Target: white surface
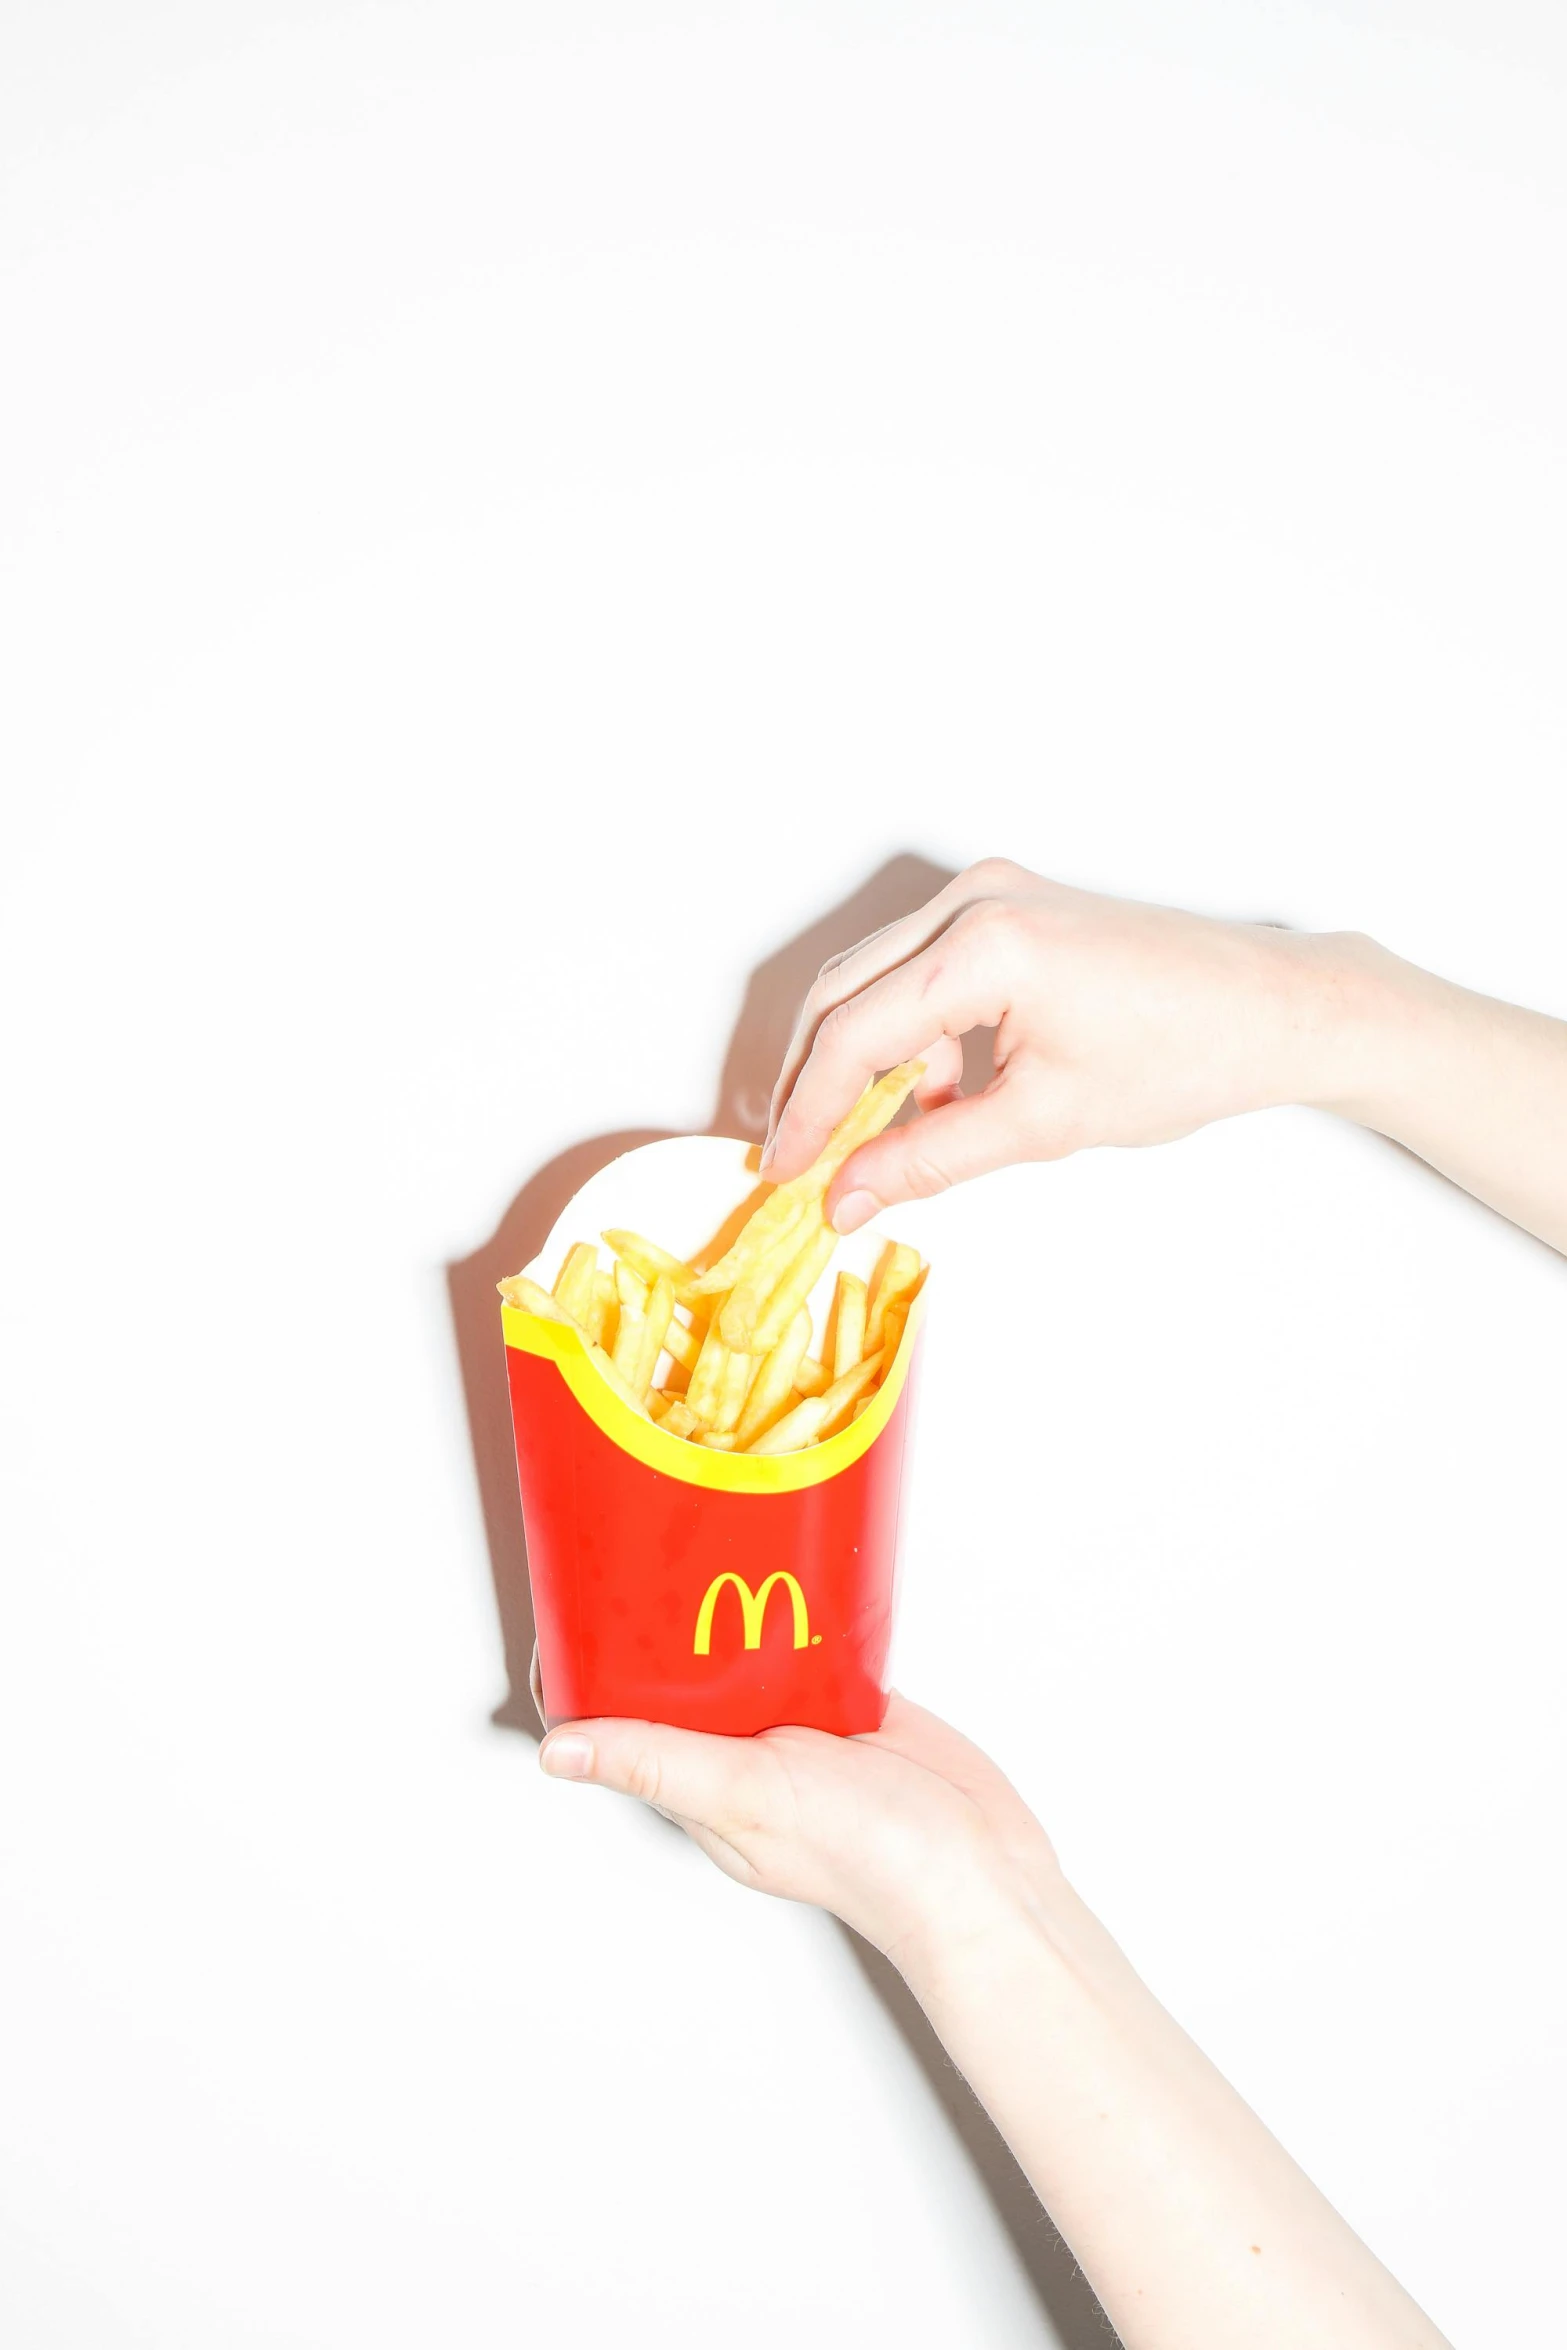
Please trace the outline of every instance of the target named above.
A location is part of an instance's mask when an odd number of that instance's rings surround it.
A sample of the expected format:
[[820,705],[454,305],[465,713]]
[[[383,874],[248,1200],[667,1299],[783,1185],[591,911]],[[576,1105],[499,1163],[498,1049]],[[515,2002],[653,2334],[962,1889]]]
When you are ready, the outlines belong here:
[[[441,1267],[481,1244],[522,1182],[569,1143],[614,1127],[703,1127],[747,971],[904,848],[953,864],[999,848],[1068,878],[1228,911],[1366,928],[1465,981],[1564,1011],[1567,44],[1554,6],[579,7],[98,4],[9,10],[2,35],[5,846],[0,971],[7,1007],[4,1625],[0,1625],[0,2332],[30,2350],[454,2344],[1050,2341],[1025,2269],[906,2046],[831,1924],[739,1894],[652,1817],[538,1777],[529,1740],[489,1724],[506,1682]],[[1457,2342],[1543,2340],[1559,2299],[1564,1266],[1387,1148],[1304,1115],[1276,1115],[1159,1152],[1016,1173],[920,1213],[937,1267],[899,1678],[1002,1757],[1149,1978]],[[1024,1356],[981,1276],[1032,1225],[1046,1265],[1044,1343]]]

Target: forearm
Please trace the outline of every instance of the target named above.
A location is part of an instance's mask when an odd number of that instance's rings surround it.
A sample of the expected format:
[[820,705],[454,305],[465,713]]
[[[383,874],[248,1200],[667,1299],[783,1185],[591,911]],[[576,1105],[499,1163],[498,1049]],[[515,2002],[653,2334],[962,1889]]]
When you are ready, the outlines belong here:
[[1419,969],[1363,937],[1320,937],[1289,942],[1283,950],[1295,957],[1302,1011],[1294,1024],[1286,1097],[1336,1112],[1395,1140],[1508,1218],[1567,1254],[1567,1022],[1470,992]]
[[1129,2350],[1385,2350],[1440,2350],[1443,2338],[1138,1979],[1112,1939],[1059,1878],[1045,1893],[965,1947],[946,1947],[939,1938],[905,1969],[937,2032],[1009,2143]]

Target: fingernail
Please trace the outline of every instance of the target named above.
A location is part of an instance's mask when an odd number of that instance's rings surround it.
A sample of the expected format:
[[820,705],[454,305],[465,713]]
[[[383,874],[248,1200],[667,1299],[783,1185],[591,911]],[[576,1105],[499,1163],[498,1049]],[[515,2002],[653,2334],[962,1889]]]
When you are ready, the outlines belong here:
[[547,1739],[539,1750],[539,1766],[546,1774],[559,1778],[580,1780],[589,1777],[593,1766],[594,1752],[591,1740],[578,1733],[561,1732]]
[[851,1192],[839,1200],[831,1215],[832,1228],[841,1236],[858,1229],[880,1211],[883,1204],[871,1191],[860,1189]]
[[765,1143],[759,1161],[759,1172],[765,1173],[775,1154],[776,1148],[776,1138],[770,1138]]

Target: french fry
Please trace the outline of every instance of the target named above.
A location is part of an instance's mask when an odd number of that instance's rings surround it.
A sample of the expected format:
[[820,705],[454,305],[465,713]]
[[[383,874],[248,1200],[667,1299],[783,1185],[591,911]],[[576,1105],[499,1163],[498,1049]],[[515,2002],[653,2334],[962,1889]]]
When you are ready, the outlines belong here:
[[865,1282],[853,1274],[840,1272],[837,1277],[834,1304],[834,1328],[831,1358],[834,1378],[840,1378],[861,1359],[866,1326],[867,1291]]
[[647,1408],[642,1398],[633,1391],[609,1355],[598,1345],[590,1343],[587,1350],[590,1358],[622,1401],[641,1416],[647,1417]]
[[643,1319],[634,1374],[628,1379],[635,1392],[645,1398],[650,1388],[658,1360],[663,1350],[675,1303],[673,1284],[667,1274],[659,1273],[652,1282]]
[[[681,1439],[762,1454],[798,1449],[837,1433],[865,1410],[897,1354],[924,1270],[913,1249],[890,1243],[869,1286],[853,1273],[839,1274],[824,1353],[813,1356],[809,1299],[837,1244],[821,1205],[832,1179],[854,1150],[885,1127],[922,1073],[923,1063],[905,1063],[868,1086],[810,1169],[737,1210],[709,1246],[737,1234],[714,1266],[686,1262],[637,1232],[613,1228],[602,1235],[617,1257],[612,1272],[599,1269],[597,1248],[582,1242],[569,1249],[551,1293],[523,1274],[497,1284],[509,1303],[578,1331],[596,1368],[622,1401]],[[651,1386],[660,1364],[667,1364],[661,1387]],[[676,1317],[679,1304],[693,1315],[690,1323]]]
[[881,1258],[870,1288],[864,1342],[865,1352],[875,1351],[883,1343],[883,1324],[888,1310],[894,1303],[911,1299],[919,1284],[921,1268],[918,1252],[903,1244],[889,1243]]
[[639,1277],[622,1263],[616,1263],[615,1278],[620,1308],[616,1335],[611,1358],[629,1388],[635,1393],[640,1393],[639,1382],[643,1336],[646,1324],[647,1290]]
[[[555,1298],[526,1276],[511,1276],[496,1284],[505,1301],[521,1309],[575,1330],[585,1338],[580,1326]],[[587,1355],[619,1397],[641,1416],[647,1417],[647,1408],[641,1396],[636,1393],[610,1355],[595,1342],[585,1339]]]
[[753,1381],[736,1429],[738,1448],[745,1450],[779,1418],[792,1402],[796,1370],[811,1337],[810,1315],[802,1308],[779,1343],[763,1361]]
[[732,1290],[752,1273],[761,1259],[775,1250],[802,1220],[806,1202],[781,1187],[773,1191],[751,1217],[729,1250],[711,1267],[697,1276],[695,1288],[700,1297]]
[[542,1318],[576,1326],[574,1317],[548,1292],[525,1275],[507,1276],[497,1283],[497,1288],[504,1301],[520,1310],[532,1313]]
[[822,1417],[817,1432],[818,1440],[824,1440],[848,1425],[856,1402],[873,1388],[882,1375],[887,1357],[880,1353],[863,1358],[832,1384],[820,1398],[809,1399],[822,1405]]
[[592,1340],[607,1349],[612,1349],[617,1328],[619,1307],[613,1276],[610,1272],[600,1270],[595,1273],[590,1313],[585,1325]]
[[579,1324],[587,1325],[592,1309],[595,1277],[598,1267],[598,1251],[592,1244],[578,1243],[570,1247],[553,1286],[553,1294]]
[[688,1372],[695,1368],[702,1340],[695,1331],[672,1318],[665,1332],[664,1343],[675,1362]]
[[[834,1175],[852,1153],[888,1125],[924,1070],[924,1062],[914,1061],[897,1066],[867,1088],[831,1137],[816,1161],[798,1177],[776,1187],[748,1221],[729,1250],[714,1265],[696,1277],[695,1288],[700,1295],[737,1290],[755,1276],[764,1259],[771,1258],[792,1235],[800,1242],[805,1211],[824,1197]],[[781,1329],[768,1342],[776,1345]]]
[[899,1065],[866,1089],[809,1169],[774,1190],[751,1217],[730,1249],[710,1268],[696,1277],[697,1293],[709,1294],[737,1288],[793,1231],[797,1238],[804,1210],[824,1196],[836,1171],[854,1151],[884,1129],[924,1072],[925,1063],[916,1061]]
[[791,1221],[777,1240],[769,1244],[723,1302],[720,1313],[721,1333],[726,1344],[746,1348],[754,1346],[754,1335],[769,1300],[790,1263],[820,1221],[819,1211],[807,1210]]
[[732,1349],[728,1355],[719,1387],[713,1426],[716,1433],[729,1433],[735,1431],[743,1413],[756,1367],[755,1357]]
[[712,1426],[717,1418],[718,1398],[729,1351],[723,1344],[718,1327],[719,1318],[715,1313],[703,1341],[689,1379],[686,1398],[689,1410],[705,1425]]
[[788,1264],[752,1333],[751,1352],[766,1354],[778,1344],[797,1311],[804,1305],[837,1245],[837,1236],[831,1226],[818,1221],[796,1256]]
[[721,1314],[721,1334],[726,1344],[752,1351],[769,1351],[758,1346],[757,1334],[774,1294],[805,1246],[822,1228],[823,1221],[819,1205],[811,1202],[778,1242],[767,1249],[724,1304]]
[[811,1167],[779,1188],[779,1193],[789,1193],[802,1200],[823,1198],[837,1172],[853,1153],[887,1126],[925,1071],[925,1062],[915,1060],[898,1065],[866,1088],[854,1106],[836,1129]]
[[697,1301],[697,1276],[688,1264],[637,1233],[622,1228],[603,1231],[601,1238],[650,1287],[661,1273],[670,1279],[677,1301],[690,1307]]
[[768,1455],[802,1449],[812,1442],[819,1430],[826,1413],[826,1396],[803,1398],[752,1443],[748,1449],[752,1456]]

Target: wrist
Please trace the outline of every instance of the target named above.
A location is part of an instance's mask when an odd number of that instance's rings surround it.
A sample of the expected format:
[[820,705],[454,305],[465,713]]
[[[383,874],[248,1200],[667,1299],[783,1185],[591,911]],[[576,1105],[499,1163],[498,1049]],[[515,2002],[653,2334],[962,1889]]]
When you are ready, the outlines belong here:
[[1056,1978],[1063,1985],[1089,1971],[1114,1946],[1053,1862],[989,1881],[960,1906],[943,1903],[928,1909],[886,1954],[935,2021],[987,2002],[1020,1979]]
[[1277,1083],[1269,1089],[1271,1102],[1323,1109],[1363,1123],[1373,1123],[1401,1022],[1408,1018],[1407,966],[1369,937],[1357,933],[1283,934],[1272,934],[1281,974],[1282,1046],[1276,1063]]

